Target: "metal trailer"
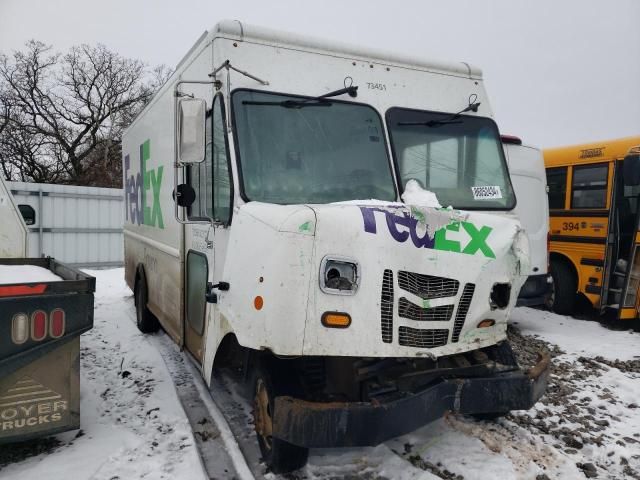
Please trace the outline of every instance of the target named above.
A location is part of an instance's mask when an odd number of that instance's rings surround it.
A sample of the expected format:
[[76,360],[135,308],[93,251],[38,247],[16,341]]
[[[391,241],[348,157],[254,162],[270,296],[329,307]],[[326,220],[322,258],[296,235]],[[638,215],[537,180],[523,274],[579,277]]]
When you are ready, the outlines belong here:
[[27,224],[29,247],[26,256],[31,257],[51,256],[68,265],[89,268],[101,268],[123,266],[123,189],[17,182],[7,182],[7,188],[12,194],[19,209]]
[[0,265],[30,265],[46,268],[63,279],[62,281],[6,284],[0,285],[0,443],[20,441],[80,428],[79,360],[80,335],[93,327],[95,279],[52,258],[0,258]]

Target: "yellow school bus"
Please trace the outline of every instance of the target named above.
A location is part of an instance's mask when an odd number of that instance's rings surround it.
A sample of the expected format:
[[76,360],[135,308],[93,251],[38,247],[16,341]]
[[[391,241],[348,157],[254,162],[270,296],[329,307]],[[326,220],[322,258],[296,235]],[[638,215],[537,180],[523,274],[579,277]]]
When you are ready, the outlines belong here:
[[614,140],[544,150],[548,190],[550,221],[549,237],[550,267],[553,280],[552,307],[557,313],[568,314],[572,312],[577,292],[585,295],[596,308],[603,312],[613,310],[619,319],[638,319],[640,310],[640,135]]

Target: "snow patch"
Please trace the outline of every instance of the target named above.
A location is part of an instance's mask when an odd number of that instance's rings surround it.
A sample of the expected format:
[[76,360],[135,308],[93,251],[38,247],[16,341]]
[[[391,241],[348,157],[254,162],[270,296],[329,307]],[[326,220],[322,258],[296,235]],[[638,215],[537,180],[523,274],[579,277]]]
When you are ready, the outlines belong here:
[[616,331],[608,329],[596,321],[581,320],[531,308],[523,307],[514,309],[510,321],[516,325],[522,334],[535,336],[555,344],[568,353],[572,353],[594,357],[599,356],[612,360],[630,360],[640,358],[640,333],[631,331]]
[[442,208],[442,206],[437,199],[436,194],[430,191],[423,189],[417,181],[412,179],[406,183],[405,190],[401,197],[406,204],[427,207],[438,208]]
[[43,282],[50,282],[63,281],[63,279],[49,270],[45,268],[32,265],[0,265],[0,284],[28,283]]

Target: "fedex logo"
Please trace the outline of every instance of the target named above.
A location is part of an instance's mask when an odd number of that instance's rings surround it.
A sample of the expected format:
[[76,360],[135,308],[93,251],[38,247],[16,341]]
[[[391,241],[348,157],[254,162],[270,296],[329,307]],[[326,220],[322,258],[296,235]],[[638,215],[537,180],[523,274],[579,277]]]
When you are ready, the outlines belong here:
[[150,140],[146,140],[139,148],[139,173],[129,175],[131,164],[129,153],[124,157],[125,185],[126,219],[133,224],[141,225],[142,224],[164,229],[160,200],[160,193],[163,175],[163,166],[159,166],[155,169],[147,169],[147,163],[150,158]]
[[[376,212],[384,214],[388,231],[397,242],[404,243],[410,238],[416,248],[426,248],[465,254],[474,255],[479,253],[488,258],[495,258],[495,254],[489,246],[487,240],[493,229],[488,226],[477,227],[473,223],[464,221],[453,222],[446,226],[437,230],[431,238],[426,231],[421,235],[417,229],[418,220],[404,212],[399,215],[387,209],[360,206],[363,219],[365,233],[377,234]],[[463,231],[467,234],[468,240],[464,245],[461,241],[447,237],[448,232],[459,232]]]

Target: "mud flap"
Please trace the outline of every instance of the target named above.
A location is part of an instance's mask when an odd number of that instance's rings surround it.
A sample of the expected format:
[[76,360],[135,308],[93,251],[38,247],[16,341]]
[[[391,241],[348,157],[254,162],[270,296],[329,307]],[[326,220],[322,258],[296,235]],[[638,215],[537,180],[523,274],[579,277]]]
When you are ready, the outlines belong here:
[[0,444],[40,437],[80,428],[79,358],[80,338],[76,337],[25,366],[0,379]]

